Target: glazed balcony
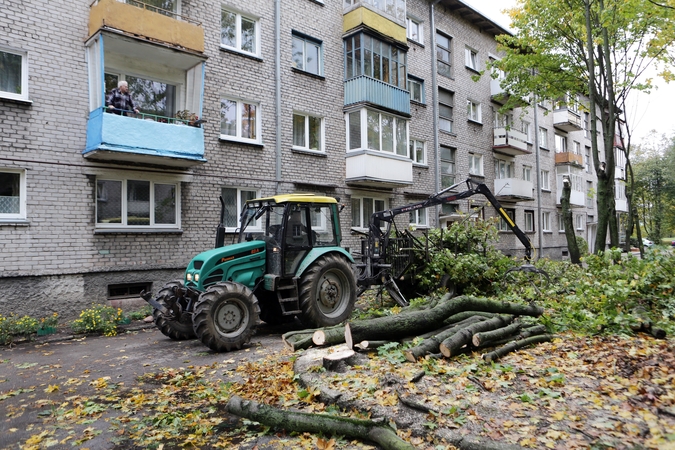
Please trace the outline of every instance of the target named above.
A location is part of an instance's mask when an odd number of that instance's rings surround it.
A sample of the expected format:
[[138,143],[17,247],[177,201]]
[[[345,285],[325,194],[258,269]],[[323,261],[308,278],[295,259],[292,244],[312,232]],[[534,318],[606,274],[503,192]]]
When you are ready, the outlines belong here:
[[100,29],[109,29],[118,30],[128,35],[141,37],[202,53],[204,52],[204,29],[200,23],[183,16],[147,5],[140,1],[128,0],[124,3],[117,0],[96,0],[91,4],[89,19],[89,36],[93,36]]
[[582,129],[582,122],[579,113],[568,108],[561,108],[553,111],[553,125],[557,128],[566,131],[570,132],[577,131]]
[[494,190],[496,198],[501,201],[517,202],[522,201],[530,201],[534,199],[533,190],[533,182],[515,178],[506,178],[502,179],[494,179]]
[[136,118],[103,112],[103,108],[98,108],[90,113],[87,129],[87,143],[83,156],[88,159],[96,160],[146,164],[184,168],[206,162],[204,158],[204,128],[187,125],[187,121],[163,117],[140,114]]
[[382,108],[402,114],[410,115],[410,96],[409,92],[389,84],[367,76],[360,76],[344,82],[344,105],[346,106],[361,103],[367,103]]
[[[399,5],[392,10],[387,11],[386,6],[383,2],[379,3],[380,7],[384,5],[385,9],[371,5],[370,2],[357,2],[346,10],[343,16],[343,32],[346,33],[351,30],[358,28],[368,28],[374,30],[399,42],[407,45],[405,1],[397,0]],[[392,2],[388,2],[388,6],[392,6]]]
[[379,151],[365,150],[357,150],[346,154],[346,183],[348,184],[387,188],[391,188],[411,185],[413,182],[413,170],[412,160],[409,158]]
[[583,166],[583,156],[570,152],[555,153],[555,164],[558,165],[567,164],[571,164],[579,166]]
[[528,150],[527,137],[525,133],[512,129],[508,129],[505,127],[499,127],[494,129],[494,133],[493,150],[503,154],[514,156],[529,154],[532,153]]
[[557,174],[556,179],[557,183],[556,204],[561,207],[561,200],[563,188],[563,181],[564,177],[569,177],[571,181],[570,206],[574,208],[586,207],[587,193],[583,190],[585,187],[583,178],[578,174],[578,170],[574,169],[570,172],[566,172],[566,169],[557,168]]

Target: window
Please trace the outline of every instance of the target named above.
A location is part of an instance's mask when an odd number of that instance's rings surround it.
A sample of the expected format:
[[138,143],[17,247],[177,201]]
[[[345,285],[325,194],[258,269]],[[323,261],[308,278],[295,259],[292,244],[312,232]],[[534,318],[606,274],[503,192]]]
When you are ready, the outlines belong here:
[[422,23],[419,21],[408,16],[407,21],[407,38],[415,42],[422,44],[423,42],[423,30]]
[[541,226],[543,231],[551,232],[550,221],[550,212],[542,212],[542,221]]
[[0,169],[0,221],[5,220],[22,220],[26,218],[26,190],[25,171],[12,169]]
[[530,182],[532,181],[532,177],[531,175],[532,171],[532,167],[527,165],[524,165],[522,174],[523,174],[522,178],[524,181],[528,181]]
[[144,7],[150,11],[154,11],[167,16],[172,16],[171,13],[178,14],[180,13],[179,6],[180,8],[180,0],[143,0],[142,2],[135,0],[126,0],[126,3],[136,6]]
[[479,154],[469,153],[469,174],[474,175],[483,176],[483,156]]
[[586,171],[587,173],[591,173],[591,147],[587,146],[585,146],[585,165]]
[[365,197],[352,197],[351,201],[352,211],[352,222],[351,226],[357,228],[368,228],[370,218],[373,212],[386,210],[388,203],[386,199],[371,198]]
[[253,142],[260,142],[260,131],[259,133],[260,121],[258,115],[258,104],[245,101],[221,98],[221,123],[220,138],[230,140],[239,140]]
[[296,112],[293,115],[293,148],[303,150],[324,151],[323,126],[323,118],[312,116]]
[[541,190],[545,190],[550,191],[550,187],[549,172],[548,170],[542,170],[541,173]]
[[581,145],[579,142],[575,141],[573,141],[573,153],[577,155],[581,155],[581,152],[580,147],[581,149]]
[[440,148],[441,178],[441,187],[446,188],[451,186],[455,184],[455,157],[456,151],[454,148],[442,146]]
[[413,101],[424,104],[425,102],[424,81],[420,79],[414,77],[408,76],[408,89],[410,93],[410,100]]
[[436,46],[437,68],[438,73],[444,76],[451,78],[453,78],[451,45],[451,38],[437,32],[436,37]]
[[0,47],[0,98],[4,98],[28,101],[28,79],[27,54],[24,52],[14,51]]
[[594,199],[593,190],[593,182],[591,181],[587,181],[586,184],[586,205],[589,209],[593,207],[593,197]]
[[548,147],[548,133],[546,128],[540,127],[539,130],[539,147],[543,149],[547,149]]
[[583,222],[584,216],[581,214],[579,214],[575,216],[575,228],[578,230],[582,230],[584,229]]
[[427,214],[427,208],[423,208],[418,210],[409,212],[409,224],[412,225],[422,227],[428,227]]
[[[511,229],[508,224],[504,218],[500,216],[499,218],[499,222],[497,226],[499,231],[510,231]],[[515,223],[515,210],[511,209],[504,209],[504,211],[511,220],[511,221]]]
[[494,117],[494,124],[495,128],[505,128],[510,126],[511,122],[511,116],[508,114],[501,113],[498,111],[496,111]]
[[446,203],[441,205],[441,211],[440,216],[445,216],[462,213],[461,212],[459,205]]
[[471,100],[467,100],[467,118],[472,121],[480,123],[482,122],[481,105],[480,103],[475,102]]
[[584,133],[584,137],[589,138],[590,138],[590,124],[589,126],[590,119],[590,115],[588,112],[584,112],[584,116],[583,118],[582,125]]
[[117,88],[119,80],[126,80],[128,83],[129,92],[133,94],[133,99],[137,108],[139,109],[141,113],[157,116],[164,118],[173,118],[176,111],[177,90],[175,85],[151,79],[150,77],[145,78],[128,75],[124,73],[114,73],[106,72],[104,78],[106,97],[115,88]]
[[97,228],[141,227],[166,228],[176,229],[180,227],[180,184],[176,182],[167,182],[151,180],[143,180],[119,178],[98,178],[96,193],[96,224]]
[[[238,188],[225,187],[220,191],[225,205],[223,212],[222,223],[226,227],[226,231],[233,232],[240,226],[239,219],[241,210],[242,211],[247,200],[258,198],[258,191]],[[247,230],[250,228],[260,228],[260,218],[253,227],[250,224]]]
[[323,75],[322,52],[322,45],[321,41],[293,32],[292,41],[292,57],[293,67],[317,75]]
[[555,149],[556,153],[566,153],[568,152],[567,147],[567,139],[566,137],[556,133],[555,136]]
[[496,159],[496,179],[503,179],[514,178],[515,174],[515,165],[513,161],[511,161],[500,159]]
[[530,144],[532,140],[531,129],[531,125],[528,121],[523,121],[521,124],[521,132],[523,132],[526,136],[526,141]]
[[132,298],[137,299],[140,295],[142,291],[151,292],[152,290],[152,282],[140,282],[142,283],[112,284],[108,285],[108,299],[117,299]]
[[473,70],[478,71],[478,62],[477,60],[478,56],[477,51],[471,48],[467,47],[465,49],[465,66]]
[[407,54],[406,50],[375,38],[366,34],[361,33],[344,39],[345,63],[345,79],[347,80],[364,75],[403,89],[407,89],[406,76],[406,68]]
[[406,14],[406,5],[405,0],[390,0],[386,1],[380,0],[343,0],[344,10],[360,4],[366,4],[395,18],[402,22],[405,20]]
[[254,19],[229,10],[223,9],[221,12],[221,47],[255,55],[259,54],[258,45],[258,21]]
[[445,89],[439,88],[438,96],[439,96],[439,130],[453,133],[453,119],[454,97],[454,93]]
[[347,115],[348,125],[347,125],[349,148],[351,150],[365,148],[372,150],[394,153],[401,156],[409,157],[408,152],[408,139],[407,120],[388,114],[373,110],[365,109],[352,112]]
[[426,145],[424,141],[416,140],[411,138],[409,146],[409,151],[410,157],[414,163],[426,165],[427,164],[426,159]]
[[529,210],[525,210],[527,211],[524,211],[524,231],[527,232],[534,232],[534,211]]

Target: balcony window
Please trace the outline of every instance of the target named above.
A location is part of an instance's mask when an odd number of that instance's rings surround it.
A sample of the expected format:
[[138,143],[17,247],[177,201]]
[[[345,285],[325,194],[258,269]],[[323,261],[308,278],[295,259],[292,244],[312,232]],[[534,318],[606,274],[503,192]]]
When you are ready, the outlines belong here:
[[446,188],[455,184],[456,168],[455,161],[456,149],[445,146],[441,146],[440,149],[441,177],[441,187]]
[[295,32],[293,32],[292,41],[292,60],[293,66],[297,69],[317,75],[323,75],[322,49],[322,45],[321,41],[312,38]]
[[515,165],[513,161],[509,161],[501,159],[496,159],[496,179],[503,179],[514,178],[515,174]]
[[21,220],[26,218],[26,191],[25,170],[20,170],[0,168],[0,221],[7,220]]
[[495,128],[506,128],[510,126],[511,124],[511,116],[508,114],[501,113],[497,111],[495,114],[494,122]]
[[415,42],[422,44],[423,42],[423,26],[421,22],[408,16],[407,21],[407,38]]
[[170,182],[151,180],[117,179],[98,178],[96,193],[96,228],[165,228],[176,229],[180,227],[179,215],[180,211],[180,184],[176,182]]
[[581,155],[581,145],[579,142],[575,141],[573,141],[573,153],[577,155]]
[[258,43],[259,25],[257,19],[245,16],[236,12],[223,9],[221,12],[221,47],[254,55],[259,55]]
[[348,114],[347,118],[348,122],[347,128],[349,135],[347,140],[350,144],[350,150],[354,150],[364,148],[371,150],[393,153],[401,156],[408,157],[408,134],[407,127],[408,121],[393,115],[365,108]]
[[555,149],[556,153],[566,153],[568,152],[567,145],[567,139],[566,137],[556,133],[555,136]]
[[132,5],[141,7],[164,15],[171,16],[175,15],[180,13],[180,0],[144,0],[140,1],[136,0],[123,0],[127,3]]
[[241,100],[221,98],[221,121],[220,138],[226,140],[231,140],[256,143],[260,142],[260,121],[258,115],[258,104]]
[[[498,230],[501,231],[510,231],[511,229],[505,219],[500,216],[499,219],[498,226]],[[505,212],[511,220],[515,223],[515,210],[513,209],[504,209]]]
[[531,125],[528,121],[525,121],[521,122],[521,132],[523,132],[524,133],[526,137],[527,143],[531,143],[532,139],[531,132]]
[[467,100],[467,116],[468,120],[479,123],[482,123],[482,119],[481,104],[472,100]]
[[26,52],[15,51],[0,47],[0,98],[28,101],[28,63]]
[[427,214],[428,212],[426,208],[423,208],[418,210],[412,211],[409,214],[409,224],[414,226],[421,227],[428,227],[428,221]]
[[470,69],[477,71],[479,70],[478,65],[478,55],[477,51],[471,48],[467,47],[465,49],[465,66]]
[[343,6],[345,10],[354,6],[363,5],[369,5],[375,9],[391,16],[402,22],[406,20],[406,4],[405,0],[390,0],[386,1],[380,0],[344,0]]
[[345,61],[345,79],[347,80],[364,75],[406,90],[406,77],[407,55],[406,50],[380,40],[366,34],[361,33],[344,39]]
[[422,165],[426,165],[426,145],[424,141],[416,140],[411,138],[410,143],[409,154],[414,163],[420,164]]
[[370,218],[373,212],[382,211],[388,208],[388,200],[383,198],[359,197],[352,197],[351,201],[352,217],[351,226],[357,228],[368,228]]
[[437,72],[441,75],[451,78],[453,77],[452,56],[451,43],[452,39],[444,34],[436,33]]
[[293,148],[301,150],[324,151],[323,141],[323,119],[319,117],[308,115],[301,113],[293,113]]
[[176,86],[171,84],[147,78],[138,77],[119,73],[105,73],[105,81],[106,97],[109,95],[113,88],[117,88],[118,81],[123,80],[127,81],[130,93],[135,104],[141,113],[153,116],[153,120],[165,121],[165,119],[174,117],[176,110]]
[[[240,212],[242,211],[247,200],[255,199],[259,197],[259,191],[242,188],[230,187],[224,187],[221,191],[222,198],[225,206],[223,212],[222,222],[228,232],[235,232],[240,225],[239,222]],[[254,228],[260,228],[260,220],[257,221]]]
[[469,153],[469,174],[479,176],[483,176],[483,155],[473,153]]
[[408,89],[410,93],[410,100],[413,101],[424,104],[425,102],[424,81],[415,77],[409,76],[408,79]]
[[453,122],[454,93],[445,89],[439,88],[438,94],[439,102],[439,130],[452,133],[454,131]]

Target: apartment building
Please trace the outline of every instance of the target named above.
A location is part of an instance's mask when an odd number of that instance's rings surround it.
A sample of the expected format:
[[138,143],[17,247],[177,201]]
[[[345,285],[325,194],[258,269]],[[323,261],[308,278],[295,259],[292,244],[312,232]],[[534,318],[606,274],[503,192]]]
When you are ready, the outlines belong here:
[[[576,232],[592,243],[597,216],[593,194],[595,183],[584,102],[531,101],[506,114],[497,113],[507,93],[483,71],[489,58],[500,58],[494,36],[507,31],[459,0],[345,0],[338,2],[315,0],[95,0],[91,2],[27,0],[6,5],[0,17],[0,186],[0,314],[72,314],[93,304],[134,298],[143,289],[156,291],[169,280],[180,278],[192,255],[212,247],[223,196],[227,242],[236,239],[238,213],[246,199],[286,192],[310,192],[338,197],[346,205],[342,213],[343,245],[355,253],[361,248],[359,235],[349,230],[365,230],[371,212],[417,201],[469,177],[486,182],[544,257],[565,258],[566,244],[559,220],[562,176],[572,177]],[[471,216],[491,217],[497,214],[481,197],[403,216],[397,224],[424,230]],[[106,95],[124,79],[141,114],[118,115],[106,112]],[[522,254],[523,247],[502,222],[499,246],[509,254]]]

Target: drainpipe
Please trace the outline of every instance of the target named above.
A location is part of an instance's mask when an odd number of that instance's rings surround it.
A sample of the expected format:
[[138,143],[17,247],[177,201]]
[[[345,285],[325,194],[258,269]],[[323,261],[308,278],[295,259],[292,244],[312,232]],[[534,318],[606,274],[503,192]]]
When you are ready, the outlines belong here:
[[538,233],[538,245],[537,260],[541,258],[543,241],[543,235],[541,201],[541,182],[540,159],[539,134],[538,119],[538,100],[536,94],[533,94],[532,97],[534,105],[533,111],[534,115],[534,131],[535,137],[534,141],[536,160],[536,186],[537,208],[537,213],[538,221],[537,225]]
[[275,193],[279,194],[282,178],[282,157],[281,134],[282,126],[281,122],[282,118],[281,101],[281,64],[280,60],[281,46],[281,0],[275,0],[275,79],[275,117],[276,121],[275,142],[275,148],[276,160],[275,167],[276,171],[275,176]]
[[[441,188],[440,173],[440,155],[438,125],[438,97],[437,74],[437,67],[435,19],[435,6],[442,0],[434,0],[430,5],[430,20],[431,52],[432,56],[431,69],[432,93],[433,132],[433,142],[435,151],[434,188],[434,192],[439,192]],[[440,229],[440,224],[439,220],[440,214],[440,205],[434,206],[436,221],[436,226]]]

